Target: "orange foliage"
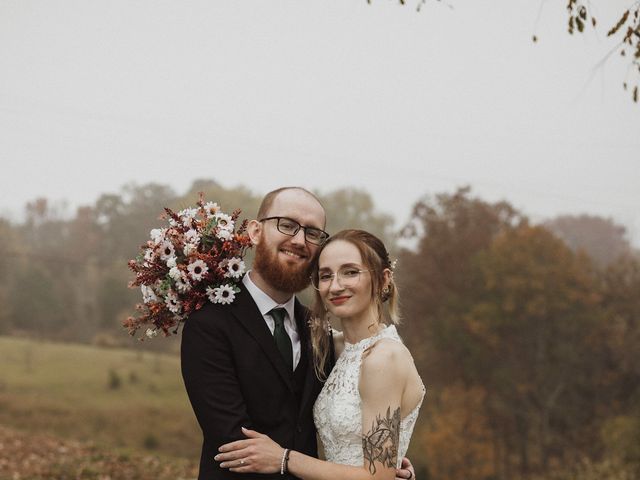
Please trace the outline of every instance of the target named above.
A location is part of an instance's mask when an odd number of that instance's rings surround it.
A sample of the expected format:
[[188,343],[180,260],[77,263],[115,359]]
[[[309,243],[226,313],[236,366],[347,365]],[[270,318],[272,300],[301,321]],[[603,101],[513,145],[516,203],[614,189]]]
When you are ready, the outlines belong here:
[[492,438],[487,419],[483,414],[486,392],[480,387],[467,388],[457,384],[443,389],[438,398],[429,397],[427,413],[430,425],[419,432],[418,439],[425,447],[428,457],[428,467],[432,478],[440,480],[475,479],[488,478],[494,471],[494,455]]

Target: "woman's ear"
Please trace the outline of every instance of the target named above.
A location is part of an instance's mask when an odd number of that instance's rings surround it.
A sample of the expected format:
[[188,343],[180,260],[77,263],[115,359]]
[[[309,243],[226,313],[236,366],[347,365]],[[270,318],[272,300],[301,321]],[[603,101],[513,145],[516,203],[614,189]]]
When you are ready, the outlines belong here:
[[385,268],[383,271],[383,289],[389,289],[390,287],[391,281],[393,277],[393,273],[389,268]]
[[261,240],[263,224],[255,219],[250,221],[247,228],[247,232],[251,241],[253,245],[257,245]]

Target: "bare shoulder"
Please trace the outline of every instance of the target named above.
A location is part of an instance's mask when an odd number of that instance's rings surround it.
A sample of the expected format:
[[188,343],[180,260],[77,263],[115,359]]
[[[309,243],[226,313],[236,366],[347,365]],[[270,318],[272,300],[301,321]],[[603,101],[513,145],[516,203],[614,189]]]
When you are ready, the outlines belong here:
[[411,362],[412,358],[408,350],[405,345],[398,341],[390,339],[380,339],[365,351],[363,355],[362,365],[375,366],[389,366],[397,363],[401,365],[407,361]]
[[405,376],[413,364],[412,358],[407,348],[400,342],[390,339],[380,339],[363,353],[361,369],[363,377],[374,376],[380,375],[384,377],[392,376],[399,378]]

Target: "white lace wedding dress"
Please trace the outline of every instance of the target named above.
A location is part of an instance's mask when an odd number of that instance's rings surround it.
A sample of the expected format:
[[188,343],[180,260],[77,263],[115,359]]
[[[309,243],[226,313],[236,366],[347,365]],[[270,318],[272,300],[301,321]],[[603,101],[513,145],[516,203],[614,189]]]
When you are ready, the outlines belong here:
[[[387,327],[376,335],[365,339],[355,344],[345,343],[345,348],[337,361],[316,401],[313,410],[315,424],[324,448],[326,460],[335,463],[356,466],[364,466],[361,399],[358,388],[362,355],[365,350],[379,340],[385,338],[402,342],[394,325]],[[401,420],[398,453],[398,468],[406,453],[422,402],[422,398],[417,406]],[[423,397],[426,390],[423,385]]]

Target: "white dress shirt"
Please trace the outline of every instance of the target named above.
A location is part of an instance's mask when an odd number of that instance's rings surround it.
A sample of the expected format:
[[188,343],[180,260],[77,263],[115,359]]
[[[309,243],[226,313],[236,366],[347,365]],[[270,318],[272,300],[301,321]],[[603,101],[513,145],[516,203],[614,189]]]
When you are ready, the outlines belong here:
[[252,281],[248,271],[244,276],[242,282],[249,293],[252,297],[264,319],[272,335],[273,335],[275,327],[275,321],[268,313],[275,308],[283,308],[287,314],[284,320],[284,324],[285,330],[291,339],[293,352],[293,368],[295,369],[299,362],[301,354],[301,344],[294,315],[295,295],[292,295],[290,299],[283,304],[279,304],[263,291]]

